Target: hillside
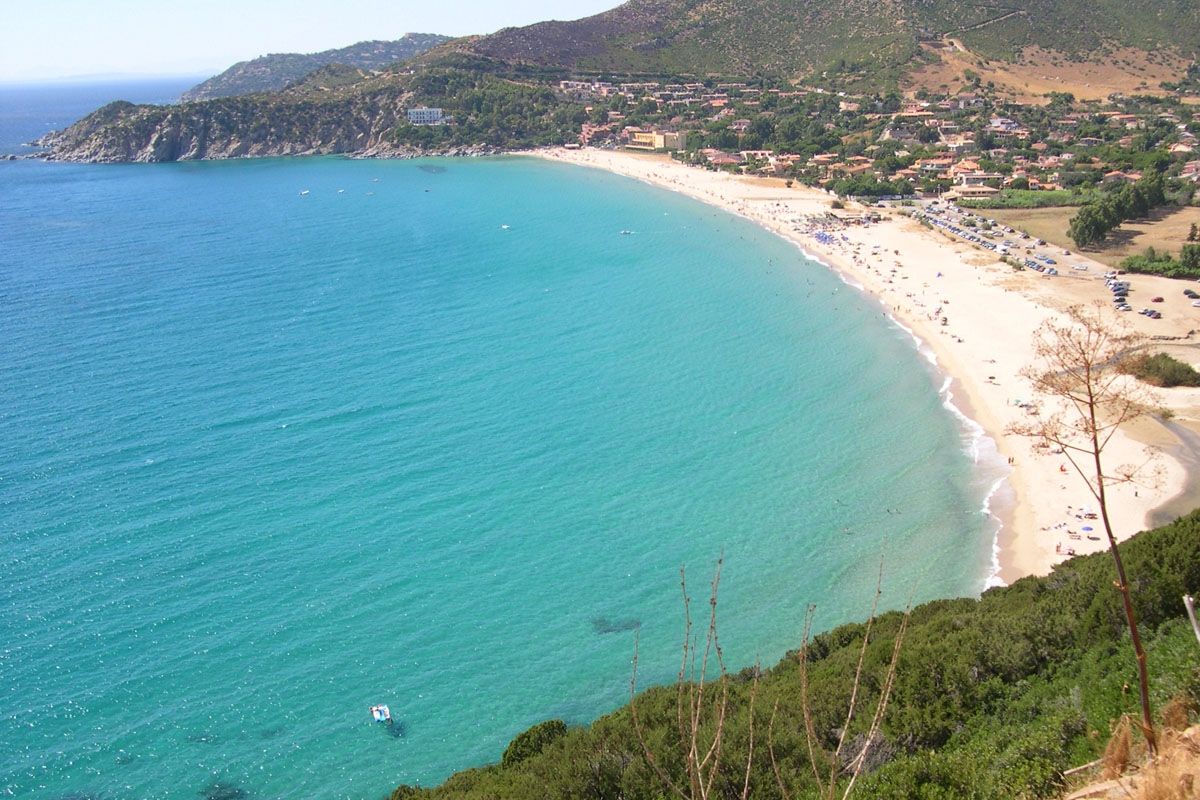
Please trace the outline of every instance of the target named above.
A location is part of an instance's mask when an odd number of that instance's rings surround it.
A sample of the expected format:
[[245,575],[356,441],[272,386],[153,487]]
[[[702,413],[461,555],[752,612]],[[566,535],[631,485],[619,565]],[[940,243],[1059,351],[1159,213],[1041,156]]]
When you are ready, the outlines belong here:
[[[1040,102],[1048,91],[1078,92],[1080,97],[1158,91],[1165,79],[1176,79],[1200,50],[1200,5],[1188,0],[1149,0],[1134,11],[1118,0],[1017,0],[1006,6],[948,0],[808,0],[632,0],[607,12],[571,22],[546,22],[463,39],[411,36],[408,43],[431,48],[406,62],[403,71],[377,66],[400,54],[374,42],[359,46],[364,66],[305,63],[288,88],[160,108],[113,105],[44,140],[50,159],[83,161],[148,161],[314,153],[392,154],[448,151],[464,147],[521,147],[568,142],[578,136],[586,104],[546,93],[555,81],[575,75],[748,78],[757,75],[778,88],[803,78],[827,91],[885,93],[891,90],[953,92],[968,84],[993,88],[998,96]],[[405,124],[404,107],[423,103],[446,109],[456,123],[414,130]],[[238,76],[260,80],[259,60],[234,69]],[[353,60],[350,49],[298,58]],[[282,68],[270,71],[277,82],[286,82]]]
[[[574,136],[584,118],[581,106],[568,103],[545,86],[528,80],[528,71],[503,71],[503,65],[460,62],[424,69],[415,74],[399,71],[372,72],[340,65],[324,66],[282,91],[163,106],[113,102],[63,130],[46,135],[37,144],[47,148],[44,159],[99,163],[172,161],[291,155],[352,154],[362,156],[402,157],[424,154],[466,154],[562,143]],[[405,108],[423,104],[440,106],[456,119],[453,126],[414,126],[407,123]]]
[[[936,601],[914,608],[902,645],[891,703],[855,798],[971,798],[975,800],[1059,797],[1067,784],[1063,771],[1099,757],[1115,719],[1136,710],[1136,671],[1107,552],[1063,562],[1049,577],[1023,579],[1009,587],[990,590],[982,598]],[[460,772],[435,789],[398,788],[392,799],[575,797],[670,797],[660,776],[648,766],[628,706],[581,728],[546,722],[515,738],[499,764]],[[815,796],[800,699],[802,675],[795,652],[761,676],[755,689],[750,668],[732,677],[722,762],[714,781],[713,797],[741,797],[749,742],[755,742],[748,794],[757,800]],[[1155,707],[1180,698],[1195,711],[1200,692],[1196,639],[1186,621],[1180,595],[1200,589],[1200,514],[1199,510],[1167,526],[1140,534],[1121,546],[1148,650]],[[832,753],[844,722],[865,627],[852,623],[816,637],[808,654],[812,728],[822,747]],[[674,686],[642,692],[637,701],[638,719],[659,766],[684,785]],[[902,618],[893,612],[878,619],[865,653],[864,706],[849,731],[850,754],[860,747]],[[779,772],[774,769],[767,747],[773,749]]]
[[271,54],[235,64],[223,72],[206,80],[184,93],[181,99],[186,102],[280,90],[322,67],[337,64],[371,70],[383,68],[400,61],[406,60],[450,40],[450,37],[435,34],[409,33],[394,41],[364,41],[342,48],[310,54]]
[[1102,61],[1112,50],[1127,48],[1191,59],[1200,53],[1200,6],[1186,0],[1157,0],[1132,5],[1121,0],[1010,0],[999,4],[984,0],[904,0],[835,2],[818,0],[802,3],[780,0],[632,0],[612,10],[576,21],[543,23],[500,31],[466,45],[474,52],[499,59],[559,66],[583,72],[718,75],[779,74],[790,77],[842,73],[876,86],[894,83],[903,72],[938,58],[920,44],[955,38],[963,47],[985,59],[1018,60],[1024,50],[1036,48],[1061,54],[1065,59]]

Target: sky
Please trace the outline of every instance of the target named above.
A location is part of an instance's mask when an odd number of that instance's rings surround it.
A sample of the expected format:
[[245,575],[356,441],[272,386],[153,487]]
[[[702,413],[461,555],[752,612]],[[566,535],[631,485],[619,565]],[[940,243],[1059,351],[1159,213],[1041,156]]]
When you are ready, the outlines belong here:
[[459,36],[552,19],[575,19],[617,6],[622,0],[336,0],[193,0],[185,5],[155,0],[36,0],[8,9],[0,23],[0,82],[42,81],[78,77],[212,75],[237,62],[268,53],[320,51],[369,39],[396,39],[408,31]]

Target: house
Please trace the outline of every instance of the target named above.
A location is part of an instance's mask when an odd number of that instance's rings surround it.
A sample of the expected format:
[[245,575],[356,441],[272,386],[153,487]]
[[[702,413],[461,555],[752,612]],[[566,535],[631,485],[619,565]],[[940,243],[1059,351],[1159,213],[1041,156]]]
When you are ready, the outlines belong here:
[[965,172],[957,175],[956,180],[959,185],[963,187],[972,187],[983,186],[990,182],[1001,182],[1004,177],[1002,174],[978,171],[974,172]]
[[952,176],[964,173],[972,173],[980,170],[980,166],[978,162],[968,159],[963,159],[950,167],[949,171]]
[[995,188],[983,185],[975,186],[960,186],[942,195],[945,200],[956,200],[962,198],[972,198],[989,197],[996,194],[1000,191]]
[[596,125],[591,123],[584,123],[581,128],[579,139],[580,144],[586,146],[590,145],[597,140],[609,138],[613,133],[613,124]]
[[740,157],[712,148],[707,148],[700,151],[710,164],[717,166],[733,166],[741,163]]
[[1103,179],[1106,182],[1111,182],[1134,183],[1142,177],[1142,174],[1138,172],[1123,172],[1119,170],[1114,170],[1104,174]]
[[916,167],[923,176],[930,177],[936,176],[948,171],[953,164],[953,158],[933,158],[929,159],[923,159],[917,162]]

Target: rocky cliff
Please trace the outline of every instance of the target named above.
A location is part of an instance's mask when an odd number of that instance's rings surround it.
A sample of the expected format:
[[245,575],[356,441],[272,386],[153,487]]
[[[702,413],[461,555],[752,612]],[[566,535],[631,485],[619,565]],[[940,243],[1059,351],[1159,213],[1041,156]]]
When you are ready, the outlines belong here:
[[111,103],[64,130],[47,135],[37,144],[49,148],[46,159],[91,162],[156,162],[277,155],[380,152],[387,149],[389,135],[403,117],[404,92],[375,91],[332,102],[270,98],[230,98],[171,106],[139,106],[124,102]]

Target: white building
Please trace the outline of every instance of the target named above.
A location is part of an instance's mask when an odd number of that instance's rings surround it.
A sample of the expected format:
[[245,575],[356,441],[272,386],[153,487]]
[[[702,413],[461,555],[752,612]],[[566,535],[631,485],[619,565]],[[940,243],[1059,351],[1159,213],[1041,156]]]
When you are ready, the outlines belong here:
[[443,110],[440,108],[418,107],[406,110],[407,119],[410,123],[416,125],[438,125],[443,123]]

